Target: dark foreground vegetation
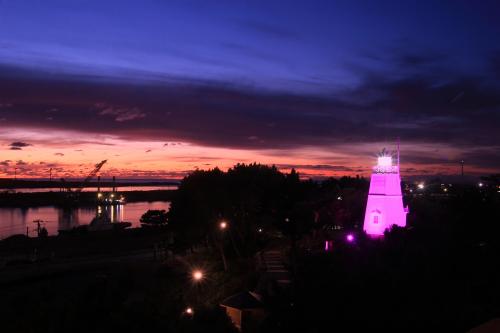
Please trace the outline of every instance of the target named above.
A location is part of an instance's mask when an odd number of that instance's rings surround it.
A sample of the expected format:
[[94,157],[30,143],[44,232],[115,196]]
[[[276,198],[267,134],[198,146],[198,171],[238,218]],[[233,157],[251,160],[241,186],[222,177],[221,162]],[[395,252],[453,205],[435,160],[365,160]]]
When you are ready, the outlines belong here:
[[[4,331],[35,332],[146,332],[235,332],[234,327],[219,304],[226,297],[243,290],[257,291],[262,297],[266,317],[245,330],[251,332],[463,332],[500,315],[500,200],[495,177],[481,187],[461,186],[439,196],[423,191],[405,198],[410,210],[407,229],[393,228],[381,239],[370,239],[361,232],[368,181],[362,178],[330,179],[320,183],[300,180],[297,173],[282,174],[276,168],[257,165],[238,165],[226,172],[218,170],[197,171],[185,178],[174,195],[166,226],[150,223],[142,229],[39,239],[13,238],[0,242],[0,253],[3,263],[0,273],[0,311],[7,319],[3,324]],[[263,270],[260,264],[263,252],[281,252],[292,281],[288,288],[279,286]],[[200,282],[193,279],[193,271],[204,272]],[[323,250],[326,239],[334,244],[328,253]],[[354,236],[354,242],[345,241],[348,232]],[[32,260],[34,251],[39,259]]]

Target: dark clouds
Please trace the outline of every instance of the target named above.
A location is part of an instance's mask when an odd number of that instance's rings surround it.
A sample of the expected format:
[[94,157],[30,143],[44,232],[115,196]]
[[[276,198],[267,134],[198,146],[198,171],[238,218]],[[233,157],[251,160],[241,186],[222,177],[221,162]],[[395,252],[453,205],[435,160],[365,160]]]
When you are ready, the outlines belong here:
[[[101,116],[112,116],[115,121],[119,122],[130,121],[143,118],[147,115],[138,108],[137,107],[123,108],[117,108],[100,103],[96,103],[96,108],[103,108],[98,114]],[[109,121],[109,119],[105,119],[104,121]]]
[[26,147],[30,146],[32,145],[25,142],[17,141],[15,142],[11,142],[13,143],[9,144],[10,150],[21,150]]
[[[4,126],[73,130],[91,133],[110,134],[126,139],[152,141],[181,141],[216,147],[254,149],[278,149],[308,146],[330,147],[333,151],[337,145],[393,140],[399,136],[403,142],[447,145],[467,151],[468,157],[487,167],[500,168],[500,157],[496,154],[500,140],[500,89],[498,83],[482,76],[468,76],[431,70],[425,65],[437,62],[437,57],[413,54],[401,58],[400,65],[413,66],[410,72],[400,71],[398,76],[370,71],[360,72],[360,84],[355,88],[335,92],[330,95],[286,94],[227,84],[171,79],[166,83],[156,81],[125,83],[96,78],[29,73],[9,68],[0,74],[1,104],[9,104],[10,108],[0,108],[0,117]],[[11,148],[21,148],[30,145],[22,142],[12,142]],[[54,110],[49,121],[41,110]],[[414,156],[415,161],[425,162],[423,156]]]
[[309,164],[305,165],[299,164],[279,164],[275,166],[281,169],[290,169],[295,168],[295,169],[318,170],[324,171],[343,172],[364,172],[368,170],[357,168],[353,168],[345,166],[340,165],[320,164],[309,165]]

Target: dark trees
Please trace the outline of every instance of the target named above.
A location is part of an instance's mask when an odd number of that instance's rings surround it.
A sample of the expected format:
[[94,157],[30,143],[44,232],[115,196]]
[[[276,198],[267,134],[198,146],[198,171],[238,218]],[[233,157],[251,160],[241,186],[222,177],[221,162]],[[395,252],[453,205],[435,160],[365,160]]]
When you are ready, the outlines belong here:
[[167,222],[167,212],[164,210],[148,210],[140,219],[141,225],[146,226],[158,226],[165,225]]
[[218,223],[222,220],[228,221],[228,231],[233,239],[244,252],[250,253],[262,231],[269,232],[275,230],[289,232],[288,220],[296,224],[293,230],[301,232],[308,230],[312,223],[313,217],[312,208],[308,202],[312,183],[300,181],[298,174],[294,170],[289,174],[281,173],[275,166],[270,167],[258,164],[238,164],[226,172],[216,169],[205,171],[196,171],[184,178],[171,205],[170,216],[171,225],[180,237],[192,244],[207,239],[215,239],[218,232]]

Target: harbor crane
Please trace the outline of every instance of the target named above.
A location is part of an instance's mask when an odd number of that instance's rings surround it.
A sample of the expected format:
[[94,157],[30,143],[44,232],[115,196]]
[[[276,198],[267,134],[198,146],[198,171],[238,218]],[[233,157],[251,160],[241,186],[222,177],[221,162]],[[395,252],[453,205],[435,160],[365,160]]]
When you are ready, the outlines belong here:
[[[66,189],[67,192],[71,192],[80,193],[83,189],[92,179],[100,170],[107,161],[108,160],[104,160],[95,165],[95,167],[80,184],[78,184],[74,191],[68,186]],[[61,178],[61,182],[66,185],[66,180],[63,178]]]

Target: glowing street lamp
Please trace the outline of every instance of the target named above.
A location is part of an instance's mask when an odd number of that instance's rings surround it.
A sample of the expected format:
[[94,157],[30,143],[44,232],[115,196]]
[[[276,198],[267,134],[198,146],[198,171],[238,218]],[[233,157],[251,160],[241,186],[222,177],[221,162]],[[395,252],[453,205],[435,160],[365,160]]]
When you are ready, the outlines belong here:
[[200,270],[195,270],[194,272],[193,270],[192,276],[193,280],[197,282],[198,282],[202,280],[204,276],[203,272]]
[[191,307],[187,307],[185,311],[186,314],[191,316],[192,314],[193,316],[194,312],[192,308]]
[[355,238],[353,234],[349,234],[346,236],[346,240],[351,243],[355,240]]
[[222,230],[225,230],[228,226],[227,222],[223,221],[222,220],[219,224],[219,228]]
[[424,183],[420,183],[416,186],[419,187],[417,188],[421,190],[425,188],[425,184]]

